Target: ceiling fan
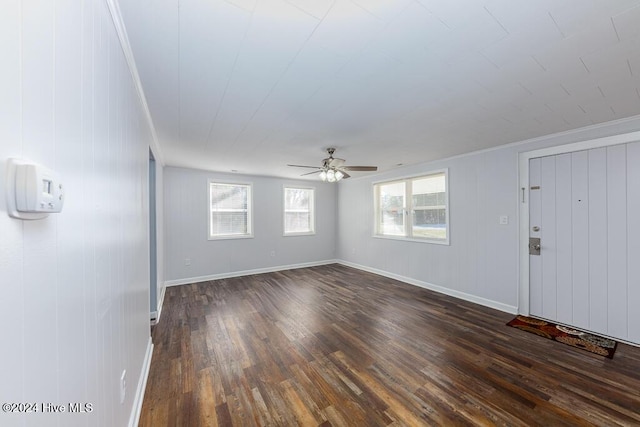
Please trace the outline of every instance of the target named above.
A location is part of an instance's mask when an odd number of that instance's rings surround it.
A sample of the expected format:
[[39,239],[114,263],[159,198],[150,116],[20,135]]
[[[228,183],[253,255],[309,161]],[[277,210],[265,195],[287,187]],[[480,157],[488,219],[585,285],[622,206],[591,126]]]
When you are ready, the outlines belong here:
[[351,177],[346,171],[377,171],[377,166],[344,166],[345,160],[338,158],[334,158],[333,155],[336,149],[332,147],[326,150],[329,156],[329,157],[322,160],[322,166],[290,165],[292,164],[286,165],[293,167],[308,168],[317,169],[317,170],[300,175],[303,176],[319,173],[320,178],[322,181],[335,182]]

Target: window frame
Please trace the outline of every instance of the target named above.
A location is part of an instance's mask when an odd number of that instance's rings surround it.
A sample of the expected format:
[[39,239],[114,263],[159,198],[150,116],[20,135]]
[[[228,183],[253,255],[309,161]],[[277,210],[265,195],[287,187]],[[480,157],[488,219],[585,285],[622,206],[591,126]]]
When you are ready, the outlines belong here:
[[[316,235],[316,207],[315,198],[316,188],[311,186],[303,186],[286,184],[283,185],[282,200],[282,208],[283,217],[282,221],[283,229],[283,237],[307,236]],[[287,211],[286,202],[286,189],[310,190],[311,194],[309,207],[310,223],[311,230],[303,232],[287,232],[286,227],[286,215]]]
[[[448,168],[434,170],[424,173],[400,177],[389,180],[376,181],[372,183],[373,191],[374,210],[373,215],[374,226],[373,227],[373,237],[376,238],[407,241],[423,243],[446,245],[450,245],[451,226],[450,222],[449,185],[449,179]],[[413,191],[412,193],[413,181],[431,177],[444,174],[445,184],[445,206],[446,238],[442,239],[427,237],[413,236],[413,221],[414,215],[412,203],[413,203]],[[404,183],[405,193],[405,198],[403,210],[404,220],[404,235],[381,234],[380,209],[380,189],[381,185],[389,184]]]
[[[208,206],[207,208],[208,240],[224,240],[241,239],[254,238],[253,215],[253,183],[249,182],[229,181],[210,178],[207,185],[207,194]],[[247,204],[247,233],[239,234],[226,234],[212,235],[212,203],[211,184],[248,187]]]

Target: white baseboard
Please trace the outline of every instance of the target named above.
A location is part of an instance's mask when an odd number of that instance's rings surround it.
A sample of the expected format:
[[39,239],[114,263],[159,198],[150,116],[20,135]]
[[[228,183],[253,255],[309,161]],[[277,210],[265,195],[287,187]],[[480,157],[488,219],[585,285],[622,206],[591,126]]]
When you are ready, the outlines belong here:
[[517,314],[517,307],[470,294],[451,289],[426,282],[388,272],[381,270],[358,264],[342,260],[336,260],[337,263],[350,267],[358,269],[390,278],[409,284],[457,298],[508,313],[513,314]]
[[325,260],[321,261],[313,262],[279,266],[239,271],[194,277],[173,280],[164,282],[163,292],[167,286],[175,286],[202,282],[250,275],[268,273],[287,270],[312,267],[337,263],[337,260]]
[[141,413],[147,381],[149,373],[153,351],[153,345],[151,337],[149,337],[147,349],[139,379],[138,384],[128,425],[131,427],[135,427],[138,425]]

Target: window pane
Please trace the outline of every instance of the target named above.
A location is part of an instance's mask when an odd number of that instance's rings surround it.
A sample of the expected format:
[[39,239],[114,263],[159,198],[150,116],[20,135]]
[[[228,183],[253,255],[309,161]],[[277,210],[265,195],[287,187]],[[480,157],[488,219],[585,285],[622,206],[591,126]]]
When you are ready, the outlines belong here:
[[444,196],[446,188],[445,185],[445,174],[438,174],[413,180],[412,181],[413,202],[414,206],[431,206],[439,204],[444,205],[445,200]]
[[247,226],[247,212],[212,212],[211,217],[211,235],[229,235],[246,234],[248,233]]
[[412,234],[416,237],[421,237],[441,239],[446,239],[447,235],[446,212],[446,195],[445,174],[439,174],[417,179],[412,181],[412,191],[413,215]]
[[310,196],[311,190],[309,189],[289,188],[285,188],[285,210],[303,210],[308,211],[309,209]]
[[311,229],[310,218],[309,213],[295,212],[285,212],[285,232],[290,233],[302,233],[309,232]]
[[285,234],[302,233],[314,233],[313,214],[314,205],[313,202],[314,190],[307,188],[284,188],[284,230]]
[[404,211],[405,205],[405,185],[403,181],[398,183],[381,184],[379,188],[379,233],[386,235],[405,235]]
[[423,210],[414,210],[413,227],[413,235],[416,237],[421,237],[441,239],[446,239],[447,234],[446,223],[446,209],[437,209],[433,210],[425,209]]
[[209,233],[210,237],[249,235],[251,234],[251,185],[235,184],[210,183],[210,229]]
[[376,234],[383,236],[392,236],[422,239],[436,243],[449,244],[448,204],[447,183],[447,171],[424,176],[404,179],[392,182],[374,184],[375,196],[375,208]]
[[216,210],[233,209],[247,209],[248,197],[248,186],[224,184],[211,184],[211,199],[212,209]]

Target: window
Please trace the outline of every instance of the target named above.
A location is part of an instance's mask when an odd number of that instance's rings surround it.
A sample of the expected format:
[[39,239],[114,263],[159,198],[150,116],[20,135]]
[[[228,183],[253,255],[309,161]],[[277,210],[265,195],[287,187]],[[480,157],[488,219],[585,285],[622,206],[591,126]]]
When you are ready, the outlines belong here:
[[315,233],[314,202],[314,188],[304,188],[284,187],[284,235],[307,235]]
[[449,240],[448,201],[448,171],[444,170],[433,174],[394,181],[374,184],[375,202],[375,235],[382,237],[402,238],[448,244]]
[[251,184],[243,184],[221,183],[209,181],[209,188],[210,215],[209,222],[209,239],[221,239],[252,237],[252,188]]

